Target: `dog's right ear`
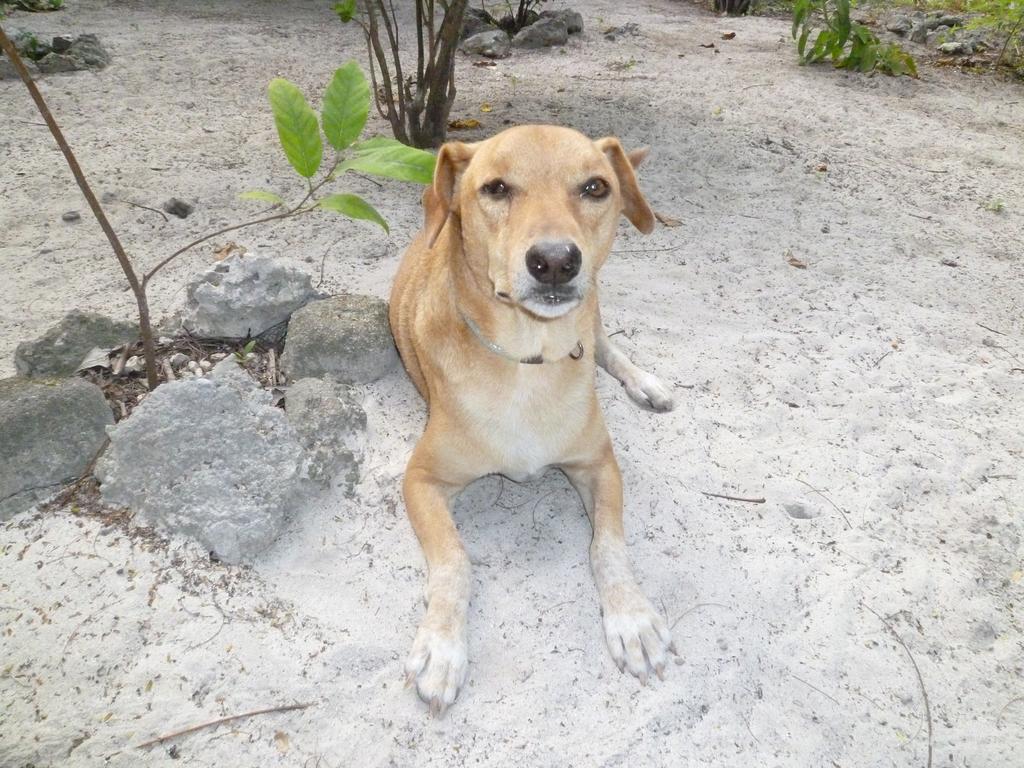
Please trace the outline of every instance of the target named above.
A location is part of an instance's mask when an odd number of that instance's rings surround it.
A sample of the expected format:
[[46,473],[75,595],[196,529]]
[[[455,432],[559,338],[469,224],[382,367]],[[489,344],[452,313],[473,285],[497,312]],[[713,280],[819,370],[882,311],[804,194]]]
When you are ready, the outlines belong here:
[[634,170],[639,168],[640,166],[648,156],[650,151],[650,147],[643,147],[630,151],[626,153],[631,165]]
[[429,233],[428,248],[432,248],[448,220],[453,213],[457,214],[452,205],[458,178],[465,169],[473,155],[476,146],[460,142],[450,142],[443,145],[438,153],[432,186],[427,188],[423,196],[423,203],[425,211],[425,230]]

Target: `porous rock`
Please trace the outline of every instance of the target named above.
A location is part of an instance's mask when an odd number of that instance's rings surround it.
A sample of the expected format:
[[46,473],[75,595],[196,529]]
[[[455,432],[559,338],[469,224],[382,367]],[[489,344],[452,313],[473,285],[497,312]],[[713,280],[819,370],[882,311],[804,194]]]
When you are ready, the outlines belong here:
[[70,49],[74,42],[74,38],[69,35],[61,35],[53,37],[51,47],[54,52],[62,53]]
[[485,10],[478,8],[467,8],[463,20],[463,27],[460,35],[460,39],[464,40],[474,36],[480,33],[494,29],[496,25],[495,19]]
[[[0,52],[0,81],[10,79],[18,79],[19,75],[12,62],[4,55]],[[23,59],[23,62],[31,75],[35,76],[39,71],[34,61]]]
[[579,12],[569,9],[563,9],[559,10],[548,10],[540,12],[540,19],[558,19],[565,23],[568,34],[582,34],[584,26],[582,16]]
[[186,305],[180,322],[195,336],[241,338],[260,335],[273,327],[285,323],[291,314],[319,295],[312,286],[310,277],[291,261],[264,256],[236,254],[218,263],[191,281],[186,290]]
[[388,303],[377,298],[353,294],[345,294],[309,304],[294,313],[290,322],[281,361],[282,368],[292,381],[308,377],[326,377],[349,383],[367,383],[378,379],[396,366],[398,359],[388,321]]
[[230,564],[252,560],[275,540],[294,512],[308,500],[312,485],[307,476],[306,454],[284,412],[270,405],[271,396],[236,365],[222,375],[169,382],[152,392],[130,417],[109,430],[110,445],[95,470],[105,502],[133,509],[139,521],[154,526],[162,533],[190,536]]
[[941,27],[951,28],[963,26],[964,22],[964,17],[939,14],[926,17],[922,19],[918,19],[910,33],[910,39],[915,42],[922,43],[926,43],[930,35]]
[[903,36],[907,35],[913,28],[913,22],[908,16],[898,16],[889,20],[886,24],[886,29],[896,34]]
[[40,71],[44,73],[50,73],[105,68],[111,61],[110,55],[102,45],[95,34],[82,34],[77,37],[65,48],[60,52],[54,52],[40,58],[37,63]]
[[81,379],[60,380],[9,378],[0,381],[0,473],[0,520],[5,520],[52,494],[60,484],[80,476],[106,440],[105,428],[113,422],[113,416],[100,389]]
[[965,44],[963,41],[951,41],[942,43],[937,46],[937,50],[942,53],[948,55],[964,55],[972,52],[970,46]]
[[563,45],[568,41],[568,29],[564,20],[557,18],[543,18],[524,28],[517,33],[513,39],[512,43],[515,47],[532,49]]
[[350,385],[306,377],[288,387],[285,402],[286,413],[309,457],[309,477],[327,488],[336,481],[344,484],[350,494],[359,478],[359,459],[367,420],[357,392]]
[[480,33],[472,36],[463,41],[460,48],[464,53],[472,55],[480,55],[488,58],[497,59],[507,58],[511,53],[511,39],[504,30],[497,29]]
[[31,377],[50,376],[69,376],[73,374],[87,354],[94,348],[113,348],[138,339],[139,332],[136,324],[116,320],[91,312],[73,310],[36,340],[20,343],[15,350],[15,366],[19,375]]

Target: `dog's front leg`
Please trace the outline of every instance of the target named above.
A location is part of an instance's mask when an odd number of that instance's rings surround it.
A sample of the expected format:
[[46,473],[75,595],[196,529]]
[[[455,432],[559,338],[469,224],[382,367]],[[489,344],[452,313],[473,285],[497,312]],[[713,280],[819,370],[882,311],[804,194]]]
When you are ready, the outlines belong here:
[[427,608],[405,665],[407,685],[415,684],[418,694],[436,716],[441,715],[455,700],[466,678],[468,663],[466,632],[466,620],[470,594],[470,564],[449,509],[449,503],[462,486],[441,481],[422,458],[419,448],[411,460],[404,479],[403,491],[409,518],[420,542],[429,569],[425,595]]
[[609,441],[596,462],[562,467],[580,495],[593,526],[593,537],[590,549],[591,565],[599,595],[606,638],[612,657],[622,671],[625,667],[645,684],[651,670],[662,679],[664,675],[668,652],[674,650],[670,631],[664,618],[654,609],[637,584],[626,550],[622,520],[622,493],[620,472]]
[[630,398],[639,405],[657,412],[667,412],[673,409],[674,403],[671,391],[658,377],[636,366],[622,350],[607,336],[599,312],[596,318],[595,337],[595,359],[597,364],[622,384]]

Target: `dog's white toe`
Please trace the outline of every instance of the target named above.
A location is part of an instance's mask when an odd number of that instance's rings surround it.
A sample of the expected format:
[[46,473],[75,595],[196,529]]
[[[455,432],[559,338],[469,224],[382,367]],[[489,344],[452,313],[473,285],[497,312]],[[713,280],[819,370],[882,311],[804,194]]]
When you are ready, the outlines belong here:
[[467,675],[468,657],[464,630],[445,630],[434,626],[426,619],[418,631],[405,665],[407,687],[415,684],[419,696],[429,707],[432,714],[439,717],[455,701]]
[[657,412],[667,412],[673,410],[674,402],[671,391],[668,386],[657,377],[645,371],[637,369],[624,379],[622,383],[631,399],[642,407],[651,409]]
[[627,670],[645,685],[651,672],[664,680],[669,651],[673,651],[671,633],[664,618],[654,610],[647,599],[638,592],[613,609],[605,611],[603,619],[607,642],[613,659],[621,670]]

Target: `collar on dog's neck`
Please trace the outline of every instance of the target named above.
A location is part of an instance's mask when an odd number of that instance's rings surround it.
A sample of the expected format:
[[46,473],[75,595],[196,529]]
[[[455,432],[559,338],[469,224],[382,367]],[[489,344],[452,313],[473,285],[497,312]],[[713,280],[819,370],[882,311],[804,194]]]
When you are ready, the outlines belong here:
[[[545,360],[540,354],[532,357],[518,358],[509,354],[498,344],[485,337],[479,326],[460,309],[459,313],[465,323],[480,343],[492,352],[506,359],[517,363],[534,365],[557,361]],[[584,355],[584,348],[581,341],[577,341],[575,348],[567,356],[574,360],[579,360]]]

